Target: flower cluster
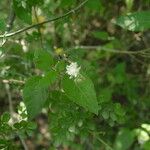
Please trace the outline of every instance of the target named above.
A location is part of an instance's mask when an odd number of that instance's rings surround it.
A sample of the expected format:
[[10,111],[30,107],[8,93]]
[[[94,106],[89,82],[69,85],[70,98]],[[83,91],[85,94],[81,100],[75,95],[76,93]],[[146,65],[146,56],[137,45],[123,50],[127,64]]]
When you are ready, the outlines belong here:
[[81,68],[82,67],[78,67],[78,64],[76,62],[72,62],[71,64],[66,66],[66,72],[69,76],[70,74],[70,79],[75,77],[75,79],[78,75]]

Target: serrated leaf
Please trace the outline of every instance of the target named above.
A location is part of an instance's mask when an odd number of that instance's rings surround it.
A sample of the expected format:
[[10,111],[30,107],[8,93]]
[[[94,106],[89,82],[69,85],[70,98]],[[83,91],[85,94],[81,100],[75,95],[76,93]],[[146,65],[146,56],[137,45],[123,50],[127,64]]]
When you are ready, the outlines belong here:
[[16,0],[13,0],[13,5],[16,16],[24,22],[28,24],[31,24],[32,22],[32,20],[31,7],[28,7],[28,5],[25,9],[21,4],[21,3]]
[[150,29],[150,11],[143,11],[141,12],[137,12],[133,13],[123,16],[122,16],[117,19],[116,18],[115,24],[119,25],[120,26],[125,29],[127,29],[131,31],[143,31],[149,29]]
[[62,83],[63,89],[65,93],[68,97],[71,100],[81,106],[93,113],[98,114],[98,109],[99,111],[96,95],[94,88],[94,86],[92,82],[88,77],[81,75],[80,75],[75,79],[71,79],[67,76],[64,77]]
[[36,76],[32,77],[27,81],[23,90],[23,96],[24,102],[26,106],[28,114],[29,119],[31,119],[35,117],[40,112],[46,101],[48,97],[48,89],[49,85],[53,83],[56,79],[57,77],[57,73],[53,71],[52,71],[48,73],[43,77]]
[[37,50],[39,51],[36,51],[34,55],[35,55],[34,58],[34,60],[36,67],[44,71],[46,71],[50,70],[50,68],[53,64],[53,59],[51,55],[49,55],[51,54],[46,51],[42,50]]

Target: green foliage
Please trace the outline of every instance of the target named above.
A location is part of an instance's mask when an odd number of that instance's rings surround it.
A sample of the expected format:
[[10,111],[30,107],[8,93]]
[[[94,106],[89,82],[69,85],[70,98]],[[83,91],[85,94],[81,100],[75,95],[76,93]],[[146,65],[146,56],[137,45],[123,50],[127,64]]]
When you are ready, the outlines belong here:
[[137,12],[129,14],[128,15],[119,17],[116,21],[116,24],[120,26],[125,29],[127,29],[131,31],[144,31],[150,29],[150,11],[145,11],[141,12]]
[[67,7],[71,6],[76,3],[76,0],[62,0],[60,4],[60,7],[64,8],[62,7]]
[[109,38],[109,36],[107,32],[102,32],[96,31],[92,33],[94,37],[102,40],[108,40]]
[[13,4],[15,12],[18,18],[22,20],[24,22],[28,24],[31,24],[32,22],[31,8],[32,7],[28,5],[27,1],[23,0],[24,1],[17,0],[13,0]]
[[114,147],[115,150],[128,150],[134,141],[135,135],[135,133],[134,132],[128,129],[124,129],[120,130],[116,138],[116,141]]
[[149,150],[150,145],[150,141],[146,142],[143,146],[143,150]]
[[94,10],[95,12],[95,10],[99,12],[101,8],[101,4],[102,5],[100,0],[96,0],[92,1],[88,1],[87,5],[89,9]]
[[55,71],[50,71],[52,72],[48,72],[44,77],[36,76],[32,77],[27,81],[23,91],[23,98],[26,105],[29,118],[31,119],[36,116],[40,112],[44,105],[48,97],[48,91],[49,85],[51,85],[56,79],[57,74],[56,73]]
[[85,76],[80,74],[77,78],[73,80],[74,79],[69,79],[69,77],[67,76],[64,77],[62,83],[63,89],[66,95],[73,101],[81,106],[82,106],[91,112],[98,114],[99,107],[98,106],[96,95],[94,88],[94,86],[92,82],[89,78]]
[[[83,1],[75,0],[12,0],[8,7],[7,1],[0,1],[0,8],[1,13],[0,22],[0,108],[0,145],[0,149],[16,150],[25,149],[24,142],[31,149],[43,149],[96,150],[149,150],[150,144],[149,128],[150,128],[149,116],[150,98],[150,67],[149,63],[150,51],[149,32],[147,32],[150,27],[150,14],[148,10],[149,0],[138,1],[130,0],[105,0],[89,0],[85,3]],[[33,25],[44,21],[48,24],[37,25]],[[5,30],[9,25],[12,26],[9,32]],[[52,18],[56,18],[52,22],[46,21]],[[11,16],[15,11],[15,17]],[[122,29],[118,28],[119,25]]]
[[36,50],[38,51],[35,51],[34,61],[37,68],[42,69],[40,70],[46,71],[50,70],[50,68],[53,64],[53,59],[51,55],[46,51],[40,50]]
[[7,123],[10,119],[10,114],[6,112],[1,116],[1,121],[5,123]]
[[2,19],[0,19],[0,32],[5,31],[5,21]]
[[22,138],[22,140],[28,136],[32,136],[33,135],[33,131],[36,129],[37,125],[33,122],[26,121],[22,120],[19,120],[19,118],[17,118],[14,120],[12,119],[15,119],[11,117],[9,113],[6,112],[0,116],[0,149],[8,149],[12,150],[14,149],[18,149],[20,148],[14,145],[14,141],[13,141],[17,135],[21,140]]

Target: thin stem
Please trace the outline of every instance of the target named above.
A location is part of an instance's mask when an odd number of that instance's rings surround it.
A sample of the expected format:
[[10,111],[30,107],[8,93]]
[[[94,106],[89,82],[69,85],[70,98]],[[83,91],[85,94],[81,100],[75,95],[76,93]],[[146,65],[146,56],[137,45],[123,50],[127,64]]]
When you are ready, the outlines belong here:
[[24,140],[21,136],[18,135],[19,138],[23,146],[24,150],[29,150]]
[[6,30],[3,36],[4,36],[0,45],[1,48],[4,44],[5,44],[7,40],[5,36],[6,35],[7,35],[10,30],[11,32],[12,27],[13,29],[13,24],[15,20],[15,12],[14,12],[12,0],[9,0],[10,5],[10,9],[8,17],[7,25],[6,26]]
[[24,28],[11,33],[6,34],[2,35],[0,35],[0,38],[12,37],[13,36],[21,33],[36,27],[38,27],[51,22],[56,21],[60,19],[64,18],[70,15],[75,13],[77,11],[82,7],[84,6],[87,1],[88,3],[88,0],[83,1],[80,5],[79,5],[75,8],[62,15],[52,19],[49,19],[40,23],[34,24],[30,26]]
[[96,139],[99,141],[107,147],[108,149],[113,150],[113,148],[108,145],[104,140],[99,137]]
[[[113,150],[113,148],[102,139],[98,136],[100,133],[96,132],[98,133],[94,133],[90,131],[91,134],[99,141],[104,145],[110,150]],[[98,135],[96,135],[96,134],[97,134]]]
[[10,80],[5,79],[1,81],[6,84],[9,83],[24,84],[25,84],[25,81],[13,79],[8,79]]
[[116,53],[130,54],[136,54],[140,52],[134,51],[125,51],[113,49],[102,46],[77,46],[74,48],[79,49],[77,48],[86,49],[97,49],[98,50],[111,52]]
[[148,51],[150,51],[150,49],[146,49],[135,51],[131,51],[121,50],[113,49],[102,46],[76,46],[75,49],[81,48],[82,49],[92,49],[92,50],[96,49],[100,51],[105,51],[109,52],[122,54],[133,55],[139,55],[143,57],[148,57],[146,58],[150,57]]

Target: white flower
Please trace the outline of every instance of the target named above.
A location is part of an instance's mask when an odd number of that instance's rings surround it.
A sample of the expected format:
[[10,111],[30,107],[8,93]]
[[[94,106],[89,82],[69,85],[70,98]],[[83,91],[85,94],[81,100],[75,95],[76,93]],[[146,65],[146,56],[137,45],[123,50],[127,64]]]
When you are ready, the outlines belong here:
[[66,72],[69,76],[70,74],[70,78],[77,77],[79,73],[81,67],[78,67],[77,63],[76,62],[72,62],[71,64],[66,66]]

